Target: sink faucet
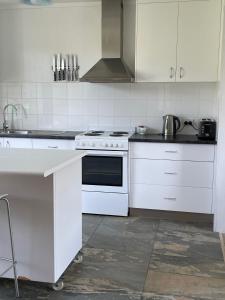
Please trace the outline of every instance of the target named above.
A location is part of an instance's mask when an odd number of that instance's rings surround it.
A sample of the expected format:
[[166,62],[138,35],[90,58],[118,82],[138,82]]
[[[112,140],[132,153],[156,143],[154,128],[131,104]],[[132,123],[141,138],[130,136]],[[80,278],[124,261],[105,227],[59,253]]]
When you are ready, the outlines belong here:
[[9,130],[9,125],[7,120],[6,119],[6,112],[9,107],[13,108],[12,109],[12,119],[14,119],[13,116],[14,111],[17,115],[17,107],[13,104],[8,104],[4,106],[3,113],[4,122],[3,123],[3,130],[4,132],[8,132]]

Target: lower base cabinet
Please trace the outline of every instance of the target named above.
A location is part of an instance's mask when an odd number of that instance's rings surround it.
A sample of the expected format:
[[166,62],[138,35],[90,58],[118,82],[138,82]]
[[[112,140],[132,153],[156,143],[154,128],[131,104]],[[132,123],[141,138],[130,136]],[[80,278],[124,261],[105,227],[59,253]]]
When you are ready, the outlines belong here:
[[212,145],[173,144],[167,143],[162,144],[158,143],[135,143],[130,143],[130,185],[129,206],[133,208],[163,210],[182,212],[200,213],[211,214],[213,211],[213,189],[214,167],[215,147]]
[[133,208],[151,209],[160,210],[178,211],[183,212],[201,213],[210,214],[212,210],[212,200],[213,190],[208,188],[197,188],[185,187],[163,186],[140,184],[131,184],[130,202],[130,206]]

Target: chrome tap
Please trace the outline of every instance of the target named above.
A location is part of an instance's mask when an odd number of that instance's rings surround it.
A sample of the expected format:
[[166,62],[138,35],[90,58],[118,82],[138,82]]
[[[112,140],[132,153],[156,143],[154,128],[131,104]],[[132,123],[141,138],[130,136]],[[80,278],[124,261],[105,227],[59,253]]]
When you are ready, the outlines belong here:
[[5,132],[9,132],[9,126],[8,122],[6,118],[6,112],[9,107],[13,108],[12,109],[12,118],[14,121],[13,115],[14,111],[17,115],[17,107],[13,104],[8,104],[4,106],[3,113],[4,122],[3,123],[3,131]]

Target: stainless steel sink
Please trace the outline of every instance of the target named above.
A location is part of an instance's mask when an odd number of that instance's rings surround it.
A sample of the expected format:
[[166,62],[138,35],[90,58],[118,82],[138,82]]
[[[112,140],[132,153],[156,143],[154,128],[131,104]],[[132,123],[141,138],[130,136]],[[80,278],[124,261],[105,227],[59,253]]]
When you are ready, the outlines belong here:
[[25,135],[31,133],[31,131],[25,130],[17,130],[9,132],[13,134],[18,134]]

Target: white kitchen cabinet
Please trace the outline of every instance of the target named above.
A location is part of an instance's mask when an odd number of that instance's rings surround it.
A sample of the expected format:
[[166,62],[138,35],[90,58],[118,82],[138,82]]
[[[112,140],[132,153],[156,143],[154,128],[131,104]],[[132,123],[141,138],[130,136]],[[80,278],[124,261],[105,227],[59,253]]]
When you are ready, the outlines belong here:
[[170,2],[166,3],[155,3],[139,5],[138,8],[137,31],[137,53],[136,76],[137,81],[147,81],[154,82],[165,81],[163,82],[175,81],[176,77],[176,59],[177,37],[176,33],[177,29],[178,3],[174,2]]
[[217,0],[213,0],[209,1],[184,1],[179,3],[178,43],[177,52],[177,81],[191,82],[194,81],[218,81],[219,56],[221,17],[221,2]]
[[203,213],[210,214],[212,207],[212,189],[196,188],[185,187],[163,186],[154,185],[138,184],[131,184],[131,202],[133,208],[140,208],[161,210],[178,211],[182,211],[196,213]]
[[130,145],[130,199],[130,207],[134,208],[166,210],[201,213],[212,213],[213,193],[214,161],[215,145],[201,145],[161,143],[144,143],[132,142]]
[[17,148],[32,149],[32,139],[26,138],[3,138],[3,147],[6,148]]
[[205,0],[153,2],[153,1],[144,0],[138,2],[137,7],[136,67],[136,80],[139,82],[169,82],[173,81],[180,82],[195,82],[218,81],[219,76],[221,33],[221,29],[222,7],[221,0]]
[[213,162],[202,162],[180,161],[161,160],[141,159],[132,159],[131,168],[131,183],[141,183],[153,185],[159,185],[180,186],[184,186],[212,188],[213,176]]
[[74,150],[75,148],[75,140],[68,140],[50,139],[33,139],[33,148],[36,149],[57,149]]
[[2,138],[0,138],[0,149],[4,147],[4,139]]
[[192,161],[209,162],[213,162],[215,157],[215,147],[211,145],[180,144],[172,143],[131,143],[130,154],[131,158],[138,159],[138,158],[142,159],[144,158],[148,159],[171,160]]

